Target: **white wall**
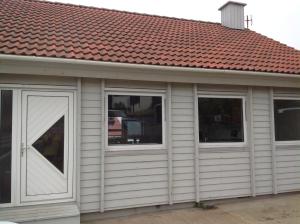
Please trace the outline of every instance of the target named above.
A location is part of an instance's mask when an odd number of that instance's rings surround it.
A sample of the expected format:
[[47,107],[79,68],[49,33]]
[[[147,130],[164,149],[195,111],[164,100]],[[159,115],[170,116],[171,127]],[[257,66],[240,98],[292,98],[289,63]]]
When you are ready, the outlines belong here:
[[9,84],[30,85],[42,85],[57,86],[55,87],[62,86],[69,86],[76,87],[77,85],[77,78],[71,77],[60,77],[46,76],[28,75],[24,76],[24,75],[1,74],[0,77],[0,84]]
[[[199,170],[199,192],[200,200],[206,200],[250,196],[254,193],[251,187],[253,183],[256,195],[273,194],[273,181],[276,176],[278,192],[296,191],[300,189],[300,159],[299,146],[281,147],[276,147],[276,175],[272,175],[272,141],[270,99],[270,89],[266,87],[253,87],[251,107],[247,105],[250,96],[247,87],[204,85],[198,86],[198,94],[205,93],[212,93],[244,96],[246,100],[246,111],[247,123],[252,119],[248,116],[252,116],[253,134],[253,145],[250,138],[246,147],[198,148],[195,144],[194,122],[193,84],[172,84],[171,107],[172,165],[171,169],[173,174],[169,180],[168,157],[168,148],[159,150],[118,151],[110,152],[106,151],[104,155],[104,171],[103,184],[101,180],[101,131],[104,126],[101,122],[101,116],[103,109],[101,105],[101,81],[96,79],[83,79],[82,86],[82,97],[81,176],[81,213],[100,211],[101,200],[104,200],[104,211],[119,209],[167,204],[171,201],[168,195],[171,195],[173,203],[192,202],[196,201],[195,160],[195,149],[199,150],[198,166]],[[106,80],[105,87],[111,90],[122,88],[166,91],[168,86],[164,83],[118,81]],[[253,147],[253,167],[251,167],[251,147]],[[104,197],[100,198],[102,183]],[[249,123],[247,132],[251,132]],[[250,179],[253,173],[254,179]]]
[[[105,152],[104,159],[105,164],[104,169],[104,205],[104,210],[110,210],[123,208],[136,207],[151,205],[164,204],[168,203],[168,178],[167,155],[167,149],[161,150],[144,150],[132,151],[124,150],[117,152]],[[83,79],[82,86],[82,127],[81,150],[81,213],[100,211],[101,171],[101,129],[105,127],[101,122],[101,114],[103,111],[101,107],[101,87],[100,80],[94,79]],[[106,88],[125,88],[123,87],[138,89],[166,89],[166,84],[161,84],[128,82],[112,81],[106,80]]]
[[108,153],[105,156],[105,180],[104,200],[105,210],[108,210],[124,208],[145,206],[149,205],[168,204],[167,156],[165,152],[146,153],[140,152],[136,152],[134,153],[128,153],[116,155]]
[[82,105],[81,114],[81,160],[80,177],[81,179],[80,184],[81,188],[80,190],[81,212],[88,212],[99,211],[100,207],[100,174],[101,138],[101,128],[104,126],[101,123],[101,89],[100,80],[94,79],[83,79],[82,86],[81,107]]
[[276,148],[277,166],[277,180],[278,192],[280,193],[284,192],[299,191],[300,189],[300,156],[299,145],[295,145],[291,146],[277,146]]
[[172,84],[172,134],[173,156],[173,197],[175,203],[179,202],[194,201],[195,199],[195,182],[194,159],[194,128],[193,115],[194,111],[193,98],[193,86],[189,84],[186,85],[182,84]]
[[[168,172],[167,151],[166,149],[158,150],[141,150],[133,151],[121,149],[119,152],[105,152],[105,158],[104,197],[104,209],[107,210],[154,205],[168,203]],[[121,81],[106,80],[105,87],[112,90],[118,88],[141,89],[145,91],[154,89],[159,90],[166,91],[166,84],[162,83],[154,83]]]
[[218,199],[240,197],[247,196],[251,196],[250,185],[250,170],[249,151],[246,149],[237,149],[236,151],[229,148],[226,148],[221,151],[212,149],[210,153],[209,151],[199,153],[200,157],[199,165],[200,179],[200,200]]
[[[199,148],[195,146],[194,119],[193,84],[172,84],[171,107],[172,122],[171,126],[172,142],[172,153],[170,158],[173,162],[171,169],[173,174],[169,180],[168,148],[157,150],[149,150],[108,152],[104,153],[104,176],[101,177],[102,132],[104,125],[101,121],[101,117],[104,110],[102,106],[103,100],[100,79],[82,79],[81,114],[81,142],[80,151],[81,155],[80,180],[80,209],[82,213],[95,212],[100,211],[101,201],[104,201],[104,210],[110,210],[153,205],[169,204],[170,194],[174,203],[187,202],[194,202],[196,198],[195,163],[195,149],[199,150],[199,192],[201,200],[249,196],[251,195],[251,183],[255,183],[255,190],[257,195],[272,194],[274,189],[273,182],[277,184],[278,193],[300,190],[300,156],[299,149],[300,145],[276,146],[274,155],[272,153],[271,96],[269,87],[253,87],[252,112],[247,111],[247,118],[252,114],[253,118],[254,175],[254,182],[251,178],[251,143],[242,148]],[[16,85],[20,88],[24,85],[49,85],[76,88],[76,79],[70,78],[0,75],[0,83]],[[167,87],[166,83],[106,80],[106,87],[111,89],[120,88],[166,91]],[[200,85],[197,93],[207,92],[208,91],[221,94],[239,94],[248,97],[247,87],[208,85]],[[287,96],[300,97],[300,91],[296,89],[274,89],[274,96]],[[100,198],[103,190],[104,197]],[[103,183],[105,188],[100,189]]]
[[[199,185],[200,200],[204,200],[228,198],[248,196],[251,195],[250,163],[249,140],[246,146],[242,147],[232,147],[228,146],[211,148],[204,148],[203,146],[199,148]],[[245,97],[246,105],[248,100],[247,89],[246,87],[227,86],[219,86],[215,85],[211,86],[207,85],[200,85],[198,88],[198,95],[205,95],[207,94],[229,96],[238,96]],[[246,107],[246,120],[248,120],[249,114],[248,107]],[[250,130],[246,130],[246,136],[249,131]]]
[[255,161],[255,173],[256,191],[257,195],[271,194],[273,190],[272,181],[272,160],[271,131],[271,126],[270,119],[271,121],[270,108],[270,93],[268,88],[254,88],[253,91],[253,131],[254,135],[253,137],[254,141]]
[[239,4],[230,4],[226,6],[221,10],[221,21],[222,25],[228,27],[236,29],[244,29],[244,6]]
[[[288,145],[276,145],[275,150],[276,148],[276,176],[277,188],[279,193],[285,192],[298,191],[300,190],[300,143]],[[300,98],[300,91],[296,89],[274,89],[274,97],[293,97]]]

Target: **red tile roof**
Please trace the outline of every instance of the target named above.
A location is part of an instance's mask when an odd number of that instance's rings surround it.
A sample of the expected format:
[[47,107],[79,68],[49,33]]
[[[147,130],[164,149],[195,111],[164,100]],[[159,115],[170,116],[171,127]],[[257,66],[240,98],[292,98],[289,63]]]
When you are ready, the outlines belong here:
[[294,49],[250,30],[236,30],[224,27],[218,23],[205,22],[148,15],[66,4],[32,0],[0,0],[0,54],[7,54],[78,59],[99,61],[129,63],[155,65],[237,70],[281,73],[300,74],[300,51]]

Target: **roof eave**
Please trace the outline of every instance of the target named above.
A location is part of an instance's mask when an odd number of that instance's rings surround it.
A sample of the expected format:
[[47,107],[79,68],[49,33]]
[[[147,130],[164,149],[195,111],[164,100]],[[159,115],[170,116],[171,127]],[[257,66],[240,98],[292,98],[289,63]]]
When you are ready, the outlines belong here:
[[154,65],[140,64],[124,63],[112,62],[96,61],[76,59],[57,58],[51,57],[24,56],[18,55],[0,54],[0,65],[2,60],[10,60],[28,62],[42,62],[51,63],[70,64],[93,65],[105,66],[121,68],[130,68],[135,69],[133,68],[157,70],[174,71],[201,72],[208,73],[212,73],[217,74],[215,73],[230,74],[245,75],[264,76],[283,77],[300,78],[300,74],[279,73],[251,71],[237,70],[216,69],[198,68],[187,67],[169,66]]

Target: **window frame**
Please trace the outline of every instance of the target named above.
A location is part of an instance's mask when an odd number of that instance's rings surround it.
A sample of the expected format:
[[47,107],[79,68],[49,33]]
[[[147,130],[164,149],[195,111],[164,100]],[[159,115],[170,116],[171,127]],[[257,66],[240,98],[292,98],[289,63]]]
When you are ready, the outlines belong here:
[[19,185],[19,181],[18,176],[19,178],[17,171],[19,167],[20,163],[20,157],[16,155],[18,155],[17,149],[18,145],[18,94],[18,90],[17,90],[13,88],[1,87],[0,85],[0,93],[4,90],[8,90],[12,91],[12,129],[11,156],[11,201],[8,203],[4,203],[0,204],[0,208],[8,208],[13,207],[19,204],[19,200],[18,193],[17,189]]
[[[139,91],[140,92],[122,91],[106,91],[105,94],[105,106],[104,110],[105,116],[105,126],[104,124],[105,132],[105,150],[108,151],[125,151],[144,150],[159,150],[166,149],[166,111],[165,107],[166,103],[166,94],[147,91],[143,92]],[[128,144],[128,145],[123,144],[117,145],[109,145],[108,142],[108,96],[110,95],[114,95],[135,96],[144,96],[161,97],[162,101],[162,144],[148,144],[142,145],[144,144],[136,145],[132,144],[132,145]]]
[[274,101],[277,100],[293,100],[300,101],[300,97],[273,97],[272,106],[273,115],[272,116],[274,131],[273,129],[274,135],[274,142],[276,146],[283,146],[296,145],[300,145],[300,139],[298,140],[293,140],[281,141],[277,141],[276,138],[275,115],[275,110],[274,105],[275,107]]
[[[242,148],[246,147],[248,143],[247,136],[247,127],[246,108],[246,96],[234,95],[224,95],[204,94],[198,94],[197,99],[197,106],[199,103],[199,98],[206,98],[235,99],[241,99],[242,101],[243,125],[243,136],[244,134],[243,142],[219,142],[215,143],[209,142],[201,142],[199,137],[198,147],[201,148],[227,148],[229,147]],[[197,118],[198,132],[198,136],[200,131],[199,122],[199,105],[197,108],[198,115],[197,113]]]
[[[21,113],[22,105],[22,91],[28,90],[44,92],[66,92],[74,94],[74,103],[73,107],[74,113],[74,137],[73,141],[74,145],[74,157],[77,156],[78,150],[76,141],[78,140],[76,132],[76,127],[78,122],[76,122],[75,117],[80,119],[80,115],[78,118],[78,111],[80,112],[77,100],[79,91],[78,86],[69,86],[63,85],[59,86],[51,85],[38,85],[30,84],[26,85],[16,84],[0,84],[0,90],[9,90],[13,91],[13,97],[12,120],[12,160],[11,165],[12,169],[11,188],[11,203],[4,203],[0,204],[0,209],[4,208],[8,208],[23,207],[34,205],[45,204],[62,203],[67,202],[75,202],[77,195],[79,189],[76,182],[77,178],[73,176],[73,192],[72,197],[63,199],[48,200],[47,203],[45,200],[30,202],[22,202],[21,199],[21,159],[21,138],[22,132],[21,128],[22,118]],[[74,174],[80,170],[77,162],[74,162],[73,170]]]

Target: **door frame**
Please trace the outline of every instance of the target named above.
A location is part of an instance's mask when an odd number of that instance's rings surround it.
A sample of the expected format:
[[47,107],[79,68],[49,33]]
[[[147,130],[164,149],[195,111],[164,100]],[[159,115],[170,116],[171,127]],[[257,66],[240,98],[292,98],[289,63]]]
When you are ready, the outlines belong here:
[[[0,84],[0,90],[13,90],[13,107],[12,130],[12,167],[11,190],[11,203],[0,204],[0,208],[6,208],[18,206],[23,206],[43,204],[47,204],[65,202],[73,202],[79,200],[78,196],[79,189],[77,184],[79,176],[80,169],[78,161],[78,151],[77,140],[78,136],[77,131],[78,122],[76,122],[78,114],[78,99],[77,86],[61,86],[39,85],[35,85],[9,84]],[[73,138],[73,164],[72,197],[65,199],[61,199],[41,201],[27,202],[21,202],[21,135],[21,106],[22,92],[23,90],[32,91],[62,92],[73,93],[73,118],[74,120],[73,125],[74,129]]]
[[[75,154],[74,150],[69,150],[75,145],[74,138],[75,131],[74,126],[75,121],[74,116],[74,94],[72,93],[61,91],[27,90],[22,90],[21,95],[22,99],[21,112],[21,144],[26,143],[24,144],[26,149],[27,139],[27,115],[28,101],[24,102],[25,97],[31,96],[44,97],[68,97],[68,133],[68,148],[68,153],[67,158],[65,153],[64,161],[68,161],[68,164],[64,164],[65,168],[67,167],[67,173],[62,175],[66,178],[67,188],[67,192],[63,192],[55,194],[31,195],[27,195],[27,169],[28,158],[27,155],[27,151],[32,149],[23,150],[23,156],[22,153],[22,149],[24,145],[21,145],[21,169],[20,173],[21,177],[20,181],[21,193],[20,198],[22,203],[27,203],[41,201],[45,201],[60,200],[64,199],[68,200],[73,198],[73,189],[74,183],[72,180],[74,176],[74,168],[73,161],[75,160],[74,155]],[[47,163],[46,158],[45,161]]]

